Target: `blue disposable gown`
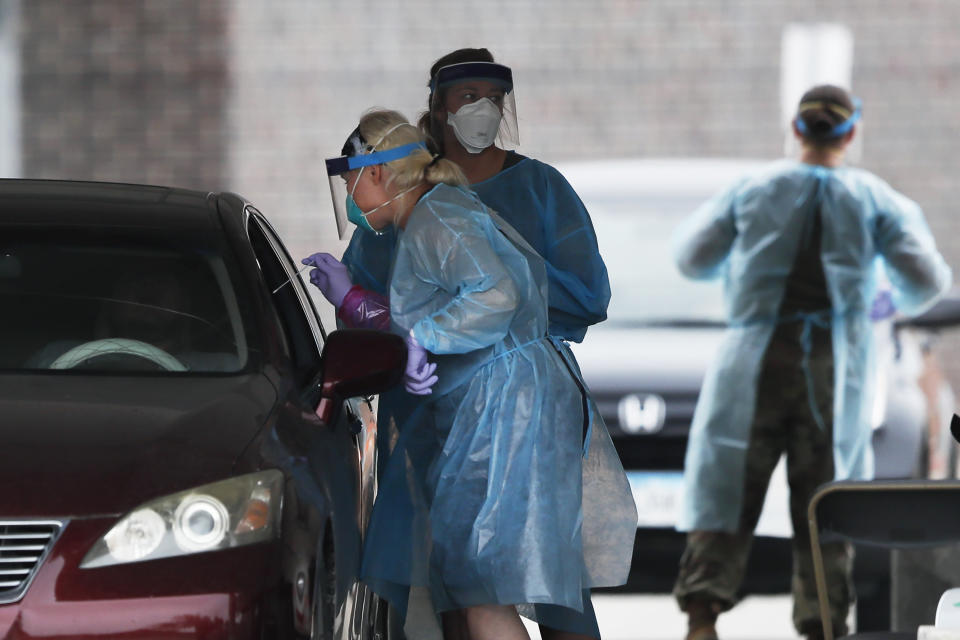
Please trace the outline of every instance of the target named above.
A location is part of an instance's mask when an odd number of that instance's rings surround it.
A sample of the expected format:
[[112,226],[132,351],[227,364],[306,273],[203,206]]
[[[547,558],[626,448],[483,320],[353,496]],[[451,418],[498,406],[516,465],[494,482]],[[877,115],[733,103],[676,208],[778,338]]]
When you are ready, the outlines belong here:
[[[383,477],[367,536],[362,573],[365,581],[404,612],[408,587],[427,586],[436,612],[492,603],[519,605],[523,614],[556,628],[597,635],[594,616],[570,615],[585,610],[585,589],[624,583],[629,567],[637,519],[629,484],[605,429],[584,429],[585,395],[577,370],[547,332],[547,278],[543,261],[524,240],[469,192],[441,184],[420,199],[398,239],[389,288],[390,309],[395,331],[404,336],[410,330],[436,361],[439,380],[431,394],[406,421]],[[589,456],[584,457],[584,435],[590,438]]]
[[[692,424],[685,463],[685,503],[678,526],[680,530],[735,530],[740,520],[746,451],[756,403],[757,380],[764,354],[777,322],[830,323],[835,372],[833,436],[836,479],[866,480],[873,477],[870,418],[873,394],[871,370],[872,348],[870,310],[876,289],[876,261],[881,261],[894,288],[894,302],[903,314],[920,313],[951,284],[951,271],[939,253],[919,207],[871,173],[855,168],[832,169],[785,160],[774,163],[758,174],[744,179],[703,205],[678,230],[674,252],[679,269],[691,278],[724,278],[728,327],[724,340],[704,380]],[[806,220],[820,207],[822,223],[821,256],[832,308],[819,316],[778,318],[778,311]]]
[[[595,231],[585,207],[573,189],[561,174],[551,166],[533,159],[525,157],[489,179],[470,186],[480,199],[507,221],[546,262],[548,283],[550,334],[570,341],[582,342],[588,326],[605,320],[610,297],[610,289],[607,271],[599,253]],[[384,295],[397,239],[396,232],[390,229],[380,236],[357,228],[342,259],[349,269],[354,283]]]
[[[605,320],[610,297],[610,287],[606,268],[600,256],[595,231],[583,203],[563,176],[550,165],[509,152],[508,167],[489,179],[471,186],[484,203],[505,219],[546,262],[549,308],[549,330],[551,335],[574,342],[581,342],[589,326]],[[349,268],[353,283],[382,295],[387,295],[387,285],[397,243],[397,232],[390,227],[382,235],[356,228],[341,261]],[[381,395],[378,419],[388,434],[402,427],[419,400],[398,387]],[[591,400],[590,411],[597,428],[607,430]],[[577,367],[574,355],[567,344],[560,343],[567,360]],[[386,460],[389,452],[381,445],[380,461]],[[391,439],[385,438],[378,442],[385,443]]]

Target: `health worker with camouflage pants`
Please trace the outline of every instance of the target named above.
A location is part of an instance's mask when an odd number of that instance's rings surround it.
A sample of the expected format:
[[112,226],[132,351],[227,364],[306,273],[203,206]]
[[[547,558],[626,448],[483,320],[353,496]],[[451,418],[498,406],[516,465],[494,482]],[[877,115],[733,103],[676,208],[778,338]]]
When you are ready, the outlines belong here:
[[[839,87],[818,86],[803,95],[793,125],[801,146],[799,161],[781,160],[742,180],[703,205],[679,230],[674,254],[681,272],[694,279],[723,278],[728,319],[727,333],[703,385],[694,416],[685,461],[685,501],[678,528],[689,533],[674,592],[689,621],[688,640],[715,640],[717,615],[734,606],[770,477],[782,453],[786,455],[793,529],[793,623],[806,639],[822,638],[805,511],[815,488],[830,480],[865,480],[873,478],[870,418],[873,397],[871,307],[877,291],[877,262],[887,271],[896,308],[907,315],[924,311],[951,285],[951,272],[939,253],[919,207],[871,173],[843,165],[845,153],[856,132],[861,106]],[[845,635],[847,613],[853,598],[851,579],[852,552],[843,542],[823,545],[834,634]]]

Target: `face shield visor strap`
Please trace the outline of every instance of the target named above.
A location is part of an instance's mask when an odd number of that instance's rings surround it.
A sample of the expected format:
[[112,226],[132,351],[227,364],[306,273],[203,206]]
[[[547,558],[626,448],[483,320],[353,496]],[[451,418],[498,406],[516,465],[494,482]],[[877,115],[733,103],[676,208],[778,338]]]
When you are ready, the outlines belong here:
[[[862,103],[860,99],[853,98],[854,110],[844,121],[834,126],[827,137],[830,139],[837,138],[847,134],[861,118],[862,114]],[[795,119],[797,130],[805,137],[809,135],[809,129],[804,121],[800,116],[805,109],[805,105],[800,105],[797,116]],[[835,112],[843,108],[836,105],[819,102],[807,103],[807,108],[826,108]]]
[[342,156],[325,161],[336,223],[339,236],[341,240],[345,239],[348,226],[348,215],[346,205],[346,198],[348,194],[346,181],[343,176],[348,172],[370,166],[386,163],[409,156],[418,149],[427,149],[423,142],[415,142],[390,149],[353,156]]
[[430,106],[431,114],[435,114],[439,111],[445,109],[444,105],[440,104],[441,94],[445,94],[445,90],[455,85],[474,80],[489,82],[503,87],[504,91],[502,106],[502,116],[495,143],[499,147],[505,149],[516,149],[519,145],[518,122],[512,72],[509,67],[495,63],[483,62],[466,62],[442,67],[431,80]]

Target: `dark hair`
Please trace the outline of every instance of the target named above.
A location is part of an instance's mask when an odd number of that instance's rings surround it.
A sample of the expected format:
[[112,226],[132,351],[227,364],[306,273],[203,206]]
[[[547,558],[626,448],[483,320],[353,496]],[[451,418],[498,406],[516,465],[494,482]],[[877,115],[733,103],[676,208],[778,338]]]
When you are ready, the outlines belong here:
[[[432,109],[436,102],[443,103],[446,89],[438,89],[438,95],[434,96],[432,92],[428,95],[426,112],[421,115],[417,123],[418,128],[423,132],[427,139],[428,147],[433,154],[444,154],[443,141],[443,131],[433,116]],[[462,48],[447,54],[435,61],[430,70],[430,75],[427,85],[431,87],[438,71],[445,66],[468,62],[494,62],[494,58],[491,52],[485,48]]]
[[800,99],[796,118],[803,121],[806,130],[803,134],[804,139],[817,146],[833,146],[841,143],[845,136],[836,134],[834,129],[849,119],[855,113],[855,106],[851,97],[847,91],[841,87],[830,85],[818,85],[808,90]]

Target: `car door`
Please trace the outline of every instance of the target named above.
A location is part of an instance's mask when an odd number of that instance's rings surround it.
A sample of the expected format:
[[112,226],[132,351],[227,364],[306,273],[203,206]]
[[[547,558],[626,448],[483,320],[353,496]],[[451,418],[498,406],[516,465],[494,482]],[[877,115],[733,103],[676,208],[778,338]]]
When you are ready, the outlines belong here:
[[[292,476],[297,489],[290,498],[298,503],[298,511],[309,514],[301,529],[305,537],[318,536],[315,546],[301,540],[291,544],[311,547],[315,557],[304,572],[311,588],[300,594],[304,627],[310,617],[329,618],[322,624],[331,624],[334,637],[367,637],[373,615],[369,591],[358,579],[362,540],[376,491],[376,423],[369,399],[348,399],[335,425],[323,425],[316,419],[317,375],[321,368],[322,349],[327,335],[294,263],[271,225],[255,208],[247,206],[247,233],[265,281],[270,291],[290,357],[293,379],[290,393],[277,428],[293,452],[305,455],[303,461],[292,463]],[[315,595],[329,594],[332,601],[325,604],[328,610],[318,612],[312,604],[311,591]],[[311,501],[326,502],[326,508],[317,508]]]

